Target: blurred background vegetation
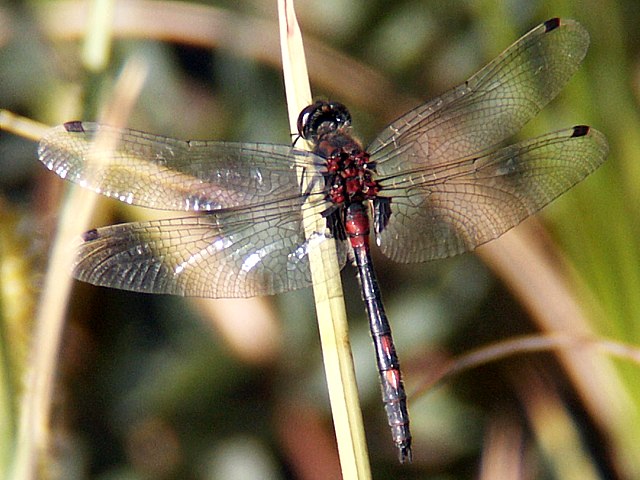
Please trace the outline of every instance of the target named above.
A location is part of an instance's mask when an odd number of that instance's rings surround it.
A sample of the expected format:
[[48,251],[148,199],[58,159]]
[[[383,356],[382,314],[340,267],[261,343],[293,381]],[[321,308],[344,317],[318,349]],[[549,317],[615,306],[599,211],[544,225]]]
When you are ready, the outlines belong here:
[[[374,358],[354,271],[346,268],[343,278],[373,478],[465,479],[470,478],[564,479],[640,478],[640,372],[637,363],[608,355],[595,339],[616,341],[618,347],[640,344],[640,126],[638,120],[638,65],[640,11],[635,0],[535,1],[430,1],[300,0],[296,4],[306,44],[314,94],[350,105],[356,130],[365,143],[397,115],[461,82],[535,25],[553,16],[576,18],[589,30],[593,42],[583,67],[558,99],[525,128],[527,136],[580,124],[590,124],[607,134],[612,149],[606,166],[515,232],[535,254],[499,242],[475,255],[419,265],[397,265],[376,254],[378,273],[409,388],[415,451],[412,466],[398,466],[380,402]],[[53,400],[50,450],[42,469],[52,478],[94,478],[99,479],[338,478],[339,470],[310,290],[245,301],[207,301],[137,294],[75,284],[63,337]],[[275,1],[121,2],[115,10],[109,64],[100,74],[88,73],[80,58],[89,1],[15,1],[0,3],[0,107],[51,125],[78,118],[95,119],[125,61],[135,55],[149,65],[150,73],[128,123],[132,127],[173,137],[290,143],[280,65]],[[0,137],[0,443],[0,467],[6,468],[14,458],[28,348],[57,215],[67,186],[36,160],[36,143],[3,131]],[[435,387],[428,387],[454,359],[477,348],[527,334],[547,336],[556,331],[586,341],[565,345],[563,352],[545,351],[513,355],[449,376]],[[100,225],[157,214],[101,199],[93,223]],[[535,273],[543,265],[564,287],[545,294],[536,285],[549,283]],[[519,283],[498,258],[506,251],[526,281]]]

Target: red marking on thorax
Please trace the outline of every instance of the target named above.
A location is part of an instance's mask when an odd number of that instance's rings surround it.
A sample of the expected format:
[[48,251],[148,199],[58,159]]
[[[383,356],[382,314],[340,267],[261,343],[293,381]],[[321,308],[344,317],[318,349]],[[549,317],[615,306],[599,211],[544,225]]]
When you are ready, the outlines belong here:
[[367,247],[370,230],[370,223],[366,201],[375,198],[381,188],[373,178],[369,160],[369,155],[362,147],[359,142],[354,139],[343,129],[338,130],[327,133],[320,138],[316,145],[315,153],[326,159],[327,174],[326,178],[328,186],[327,198],[336,205],[342,206],[344,229],[354,249]]
[[348,205],[353,202],[360,202],[374,198],[380,190],[378,183],[372,179],[372,173],[369,166],[369,155],[362,147],[360,143],[343,130],[338,130],[326,134],[317,142],[315,152],[327,160],[327,169],[330,179],[330,185],[328,193],[329,198],[333,203],[340,205],[344,204]]

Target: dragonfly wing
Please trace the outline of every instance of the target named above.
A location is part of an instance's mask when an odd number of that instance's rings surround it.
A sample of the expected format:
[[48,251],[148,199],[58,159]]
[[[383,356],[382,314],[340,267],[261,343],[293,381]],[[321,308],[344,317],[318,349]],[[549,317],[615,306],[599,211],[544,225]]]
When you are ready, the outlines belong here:
[[[78,279],[92,284],[139,292],[158,293],[216,298],[237,298],[276,294],[311,285],[307,251],[310,241],[325,241],[331,237],[325,232],[316,233],[309,241],[305,239],[300,208],[286,209],[280,204],[258,214],[247,209],[222,211],[184,218],[115,225],[92,230],[85,234],[77,252],[74,275]],[[338,242],[339,261],[341,266],[345,265],[347,254],[347,242]]]
[[382,180],[383,193],[391,198],[391,215],[386,226],[377,236],[377,241],[384,254],[398,262],[418,262],[455,255],[469,250],[498,237],[580,181],[602,164],[608,153],[608,144],[603,134],[589,127],[579,126],[570,129],[549,134],[476,157],[472,157],[436,168]]
[[298,178],[300,168],[308,182],[317,176],[316,167],[322,163],[316,155],[283,145],[205,141],[183,141],[128,129],[120,129],[89,122],[71,122],[52,128],[42,139],[39,146],[39,159],[51,170],[62,177],[106,196],[116,198],[127,203],[164,210],[203,211],[246,206],[288,198],[301,193],[302,180]]
[[581,25],[571,20],[552,19],[530,31],[463,84],[406,114],[387,127],[368,149],[380,175],[386,176],[412,169],[439,165],[483,151],[516,133],[550,101],[557,95],[577,69],[586,54],[590,36]]

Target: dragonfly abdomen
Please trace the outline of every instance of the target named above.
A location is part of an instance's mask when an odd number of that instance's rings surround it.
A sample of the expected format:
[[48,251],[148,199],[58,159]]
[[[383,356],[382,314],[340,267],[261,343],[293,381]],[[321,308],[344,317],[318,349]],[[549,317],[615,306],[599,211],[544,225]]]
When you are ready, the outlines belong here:
[[346,209],[344,220],[345,230],[353,249],[363,298],[369,319],[371,335],[373,340],[382,392],[382,396],[393,440],[398,450],[399,459],[401,463],[407,463],[411,461],[411,435],[409,427],[409,418],[406,401],[406,397],[399,362],[392,337],[391,328],[385,312],[370,254],[369,243],[370,222],[367,207],[362,201],[350,204]]

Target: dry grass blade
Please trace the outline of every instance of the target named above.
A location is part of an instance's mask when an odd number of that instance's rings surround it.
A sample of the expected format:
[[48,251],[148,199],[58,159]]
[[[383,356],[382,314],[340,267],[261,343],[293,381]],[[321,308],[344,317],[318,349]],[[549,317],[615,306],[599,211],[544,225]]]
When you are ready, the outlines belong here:
[[501,414],[491,419],[485,437],[479,476],[479,480],[509,479],[516,480],[527,478],[524,473],[525,469],[522,452],[524,445],[524,436],[521,426],[516,422]]
[[570,410],[563,401],[560,394],[554,388],[550,388],[550,382],[542,375],[532,369],[525,369],[525,374],[513,374],[512,378],[524,409],[525,414],[536,438],[536,447],[546,459],[555,474],[555,478],[566,479],[596,480],[602,478],[597,465],[595,458],[591,456],[583,442],[581,428]]
[[[529,221],[499,239],[478,249],[478,253],[486,264],[497,272],[536,321],[542,331],[551,335],[563,335],[576,338],[591,338],[596,337],[582,308],[571,288],[556,259],[550,259],[542,244],[534,240],[536,235],[526,230],[532,225]],[[626,427],[624,419],[630,417],[633,410],[633,404],[610,360],[590,348],[563,348],[558,351],[558,356],[585,404],[594,419],[604,431],[622,432]],[[622,434],[612,435],[614,439],[621,438]],[[615,407],[611,401],[612,397],[616,399]]]
[[[325,368],[342,470],[344,478],[371,478],[353,363],[351,355],[345,309],[334,241],[324,241],[318,243],[310,242],[309,256],[313,282],[313,287]],[[278,2],[285,83],[291,131],[296,133],[297,118],[300,111],[312,102],[301,35],[291,0]],[[324,232],[326,226],[320,209],[305,209],[305,234],[311,239],[315,232]]]
[[[57,234],[51,252],[38,312],[32,349],[33,355],[20,420],[18,446],[12,478],[28,479],[36,477],[41,454],[47,450],[48,441],[49,414],[61,338],[65,320],[67,301],[72,287],[70,273],[74,252],[68,248],[87,227],[96,197],[94,193],[75,187],[67,198],[60,215]],[[140,62],[133,60],[125,67],[116,85],[112,101],[105,110],[102,121],[114,125],[124,125],[141,89],[147,70]],[[97,137],[95,144],[96,157],[108,162],[110,153],[117,146]]]
[[48,129],[46,125],[24,117],[15,114],[9,111],[2,109],[0,112],[0,130],[10,132],[24,138],[36,141],[40,139]]
[[456,358],[442,366],[437,373],[418,386],[412,395],[420,395],[430,390],[437,384],[471,369],[518,354],[547,351],[558,351],[564,355],[571,354],[606,354],[616,358],[625,359],[640,365],[640,348],[611,340],[590,336],[582,336],[563,333],[542,335],[529,335],[517,337],[478,348]]

